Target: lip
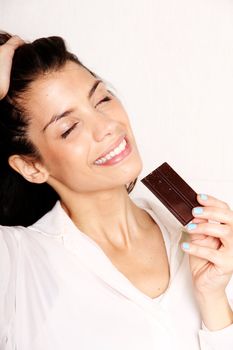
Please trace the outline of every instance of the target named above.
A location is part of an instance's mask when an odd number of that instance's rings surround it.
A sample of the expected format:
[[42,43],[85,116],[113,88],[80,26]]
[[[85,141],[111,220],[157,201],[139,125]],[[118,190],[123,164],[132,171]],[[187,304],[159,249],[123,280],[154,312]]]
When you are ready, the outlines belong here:
[[125,134],[119,138],[118,139],[118,140],[109,147],[107,151],[105,151],[102,155],[98,157],[95,161],[101,158],[105,157],[105,155],[106,155],[118,146],[123,140],[124,138],[125,140],[126,136]]
[[125,138],[126,142],[126,145],[125,149],[115,156],[110,159],[106,161],[102,164],[97,164],[97,166],[107,167],[110,166],[114,166],[128,158],[128,157],[131,153],[132,152],[132,148],[128,141],[126,137]]

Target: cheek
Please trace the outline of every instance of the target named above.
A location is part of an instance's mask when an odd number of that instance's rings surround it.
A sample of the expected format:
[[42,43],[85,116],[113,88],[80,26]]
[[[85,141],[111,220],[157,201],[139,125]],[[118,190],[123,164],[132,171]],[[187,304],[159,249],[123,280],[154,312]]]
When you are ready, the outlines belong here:
[[[57,147],[50,150],[46,157],[47,166],[51,179],[55,179],[57,184],[60,183],[68,189],[74,191],[81,192],[87,190],[91,190],[89,182],[87,179],[91,178],[93,181],[93,174],[87,162],[88,157],[87,150],[82,147],[78,147],[73,145],[69,147],[60,149]],[[57,190],[59,192],[60,185],[58,185]]]
[[70,169],[76,167],[77,167],[78,164],[82,165],[86,164],[85,159],[86,161],[86,154],[87,152],[85,148],[79,145],[77,145],[79,146],[72,144],[61,147],[57,146],[50,147],[50,148],[46,150],[44,157],[45,161],[51,169],[60,169],[60,170],[68,168]]
[[115,105],[114,111],[116,116],[116,118],[121,119],[122,122],[126,122],[129,123],[129,119],[126,111],[124,108],[124,107],[120,101],[118,101]]
[[80,169],[83,174],[87,174],[90,154],[90,141],[86,134],[80,135],[78,130],[74,130],[66,139],[59,138],[55,133],[49,133],[42,139],[40,135],[31,133],[31,137],[32,141],[39,151],[41,155],[43,163],[50,175],[65,181],[70,175],[75,173],[76,175],[80,173]]
[[132,129],[129,117],[124,107],[120,101],[116,104],[114,111],[114,115],[116,120],[117,120],[124,125],[127,125],[128,129],[132,132]]

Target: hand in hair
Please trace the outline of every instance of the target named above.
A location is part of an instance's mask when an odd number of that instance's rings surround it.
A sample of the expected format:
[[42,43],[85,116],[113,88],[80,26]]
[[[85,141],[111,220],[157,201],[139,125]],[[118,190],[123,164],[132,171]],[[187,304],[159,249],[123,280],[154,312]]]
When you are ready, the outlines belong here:
[[6,96],[9,87],[10,79],[11,66],[14,53],[17,48],[25,42],[19,37],[17,36],[12,36],[7,42],[0,46],[0,100]]

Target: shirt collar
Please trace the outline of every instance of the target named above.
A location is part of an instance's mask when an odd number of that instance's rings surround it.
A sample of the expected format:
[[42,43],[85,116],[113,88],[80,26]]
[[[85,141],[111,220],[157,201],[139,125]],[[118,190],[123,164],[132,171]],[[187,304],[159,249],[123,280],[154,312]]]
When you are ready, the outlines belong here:
[[[111,288],[117,289],[123,295],[132,300],[140,306],[157,315],[159,311],[157,308],[151,308],[152,299],[147,297],[136,288],[117,270],[95,241],[78,229],[62,207],[60,201],[57,201],[53,208],[45,215],[35,223],[27,228],[37,231],[37,232],[54,238],[62,237],[65,247],[71,252],[76,255],[79,261]],[[166,230],[170,238],[170,254],[171,281],[174,277],[182,259],[184,253],[179,246],[179,241],[182,234],[181,227],[171,214],[147,199],[138,198],[133,200],[137,205],[149,212],[152,217],[159,225],[161,230]]]
[[[137,205],[148,212],[159,226],[162,230],[166,230],[169,235],[169,238],[172,246],[177,245],[182,238],[185,232],[184,228],[173,216],[168,210],[156,204],[152,201],[145,198],[136,198],[132,199],[135,203]],[[59,199],[55,204],[53,208],[37,221],[32,225],[28,226],[29,229],[32,229],[46,235],[57,236],[63,235],[67,232],[67,228],[80,232],[68,215],[62,207]]]
[[29,229],[35,230],[42,234],[52,236],[60,236],[64,234],[65,233],[64,229],[65,227],[64,225],[65,221],[71,221],[71,220],[64,210],[61,205],[61,202],[58,200],[50,211],[49,211],[42,217],[32,225],[28,226]]

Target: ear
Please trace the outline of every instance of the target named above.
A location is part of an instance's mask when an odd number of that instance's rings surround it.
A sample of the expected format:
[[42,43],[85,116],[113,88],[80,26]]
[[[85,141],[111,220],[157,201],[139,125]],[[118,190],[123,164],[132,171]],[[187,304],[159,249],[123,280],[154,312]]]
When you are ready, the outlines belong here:
[[23,176],[27,181],[38,184],[46,182],[48,178],[49,174],[47,170],[41,163],[34,160],[30,158],[20,155],[13,155],[9,157],[8,162],[11,167],[17,172]]

